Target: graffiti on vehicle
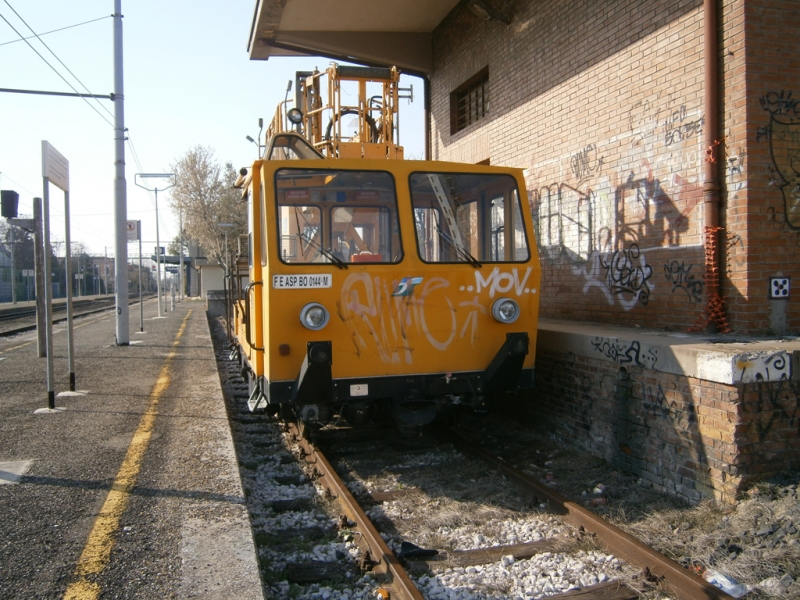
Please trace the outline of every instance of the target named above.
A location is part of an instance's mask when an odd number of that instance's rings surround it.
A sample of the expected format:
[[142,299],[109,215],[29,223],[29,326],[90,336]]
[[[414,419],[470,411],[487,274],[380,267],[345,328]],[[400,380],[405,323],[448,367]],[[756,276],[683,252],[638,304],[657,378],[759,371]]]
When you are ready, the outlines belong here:
[[[515,267],[506,272],[495,267],[486,277],[476,270],[476,284],[455,289],[447,279],[441,277],[419,278],[406,278],[405,285],[401,279],[390,281],[363,272],[350,274],[344,282],[337,305],[339,318],[348,326],[357,357],[375,352],[382,362],[389,364],[402,363],[413,364],[414,343],[425,342],[437,350],[444,351],[457,339],[467,340],[473,348],[479,341],[479,318],[488,314],[485,299],[487,292],[491,299],[498,293],[519,296],[538,293],[535,288],[530,287],[531,266],[521,273]],[[401,294],[393,293],[404,285],[403,290],[413,284],[415,293]],[[484,295],[483,303],[478,294]]]

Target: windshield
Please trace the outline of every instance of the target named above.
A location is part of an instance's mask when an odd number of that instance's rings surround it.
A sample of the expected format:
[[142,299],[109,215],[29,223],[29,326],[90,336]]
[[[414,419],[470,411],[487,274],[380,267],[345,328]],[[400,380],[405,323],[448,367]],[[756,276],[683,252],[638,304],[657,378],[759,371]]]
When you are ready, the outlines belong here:
[[516,181],[513,177],[503,174],[424,173],[417,172],[410,176],[411,195],[419,255],[426,262],[440,262],[469,263],[478,268],[485,262],[522,262],[528,260],[530,255]]
[[402,258],[397,211],[397,204],[394,179],[388,172],[308,169],[280,169],[275,177],[281,261],[291,264],[329,262],[337,264],[396,262]]

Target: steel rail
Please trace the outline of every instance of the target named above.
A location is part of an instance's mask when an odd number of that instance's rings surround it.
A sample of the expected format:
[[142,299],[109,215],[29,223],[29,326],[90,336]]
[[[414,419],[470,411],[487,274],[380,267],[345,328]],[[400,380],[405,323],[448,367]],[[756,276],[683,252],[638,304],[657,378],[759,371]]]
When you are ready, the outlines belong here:
[[[0,321],[10,320],[32,316],[36,315],[36,306],[32,304],[30,305],[20,305],[13,307],[4,307],[0,308]],[[82,301],[80,300],[73,302],[73,306],[77,308],[94,304],[113,304],[113,296],[109,299],[87,300]],[[66,312],[66,304],[62,302],[57,303],[53,302],[53,312]]]
[[[34,330],[38,327],[35,323],[10,329],[0,330],[0,338],[7,337]],[[73,318],[78,318],[108,311],[115,308],[112,295],[109,304],[96,309],[88,310],[73,315]],[[52,324],[59,324],[67,321],[67,316],[52,320]],[[22,318],[25,316],[35,316],[35,310],[32,314],[17,315],[17,318]],[[129,306],[139,302],[138,298],[129,302]],[[98,301],[95,303],[105,304],[105,301]],[[65,309],[58,308],[59,312],[63,312]],[[0,322],[13,319],[8,319],[0,319]],[[83,303],[87,305],[95,302]],[[145,296],[145,301],[148,299]]]
[[502,472],[530,491],[540,499],[545,499],[550,509],[554,512],[562,515],[573,523],[598,536],[599,541],[614,555],[637,567],[648,570],[651,575],[664,580],[674,594],[683,600],[734,600],[731,596],[635,538],[578,504],[570,500],[514,467],[508,464],[505,460],[475,446],[473,442],[451,431],[437,431],[437,435],[445,438],[461,451],[475,455],[500,468]]
[[367,546],[369,554],[366,558],[374,563],[373,571],[387,578],[386,587],[393,591],[399,600],[423,600],[423,596],[414,584],[396,556],[389,548],[365,513],[324,455],[313,445],[303,437],[298,427],[294,424],[289,424],[289,430],[304,451],[306,460],[320,476],[320,482],[331,495],[336,498],[346,516],[355,523],[362,540]]

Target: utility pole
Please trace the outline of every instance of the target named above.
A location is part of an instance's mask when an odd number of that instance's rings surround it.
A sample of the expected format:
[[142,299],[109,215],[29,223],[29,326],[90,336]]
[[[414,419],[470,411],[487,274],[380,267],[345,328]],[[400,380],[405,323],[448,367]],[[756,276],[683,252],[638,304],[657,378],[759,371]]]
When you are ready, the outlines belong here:
[[124,109],[123,60],[123,40],[121,0],[114,0],[114,95],[115,117],[115,263],[116,339],[117,345],[126,346],[130,344],[127,269],[127,194],[125,172],[125,153],[124,146],[125,140]]

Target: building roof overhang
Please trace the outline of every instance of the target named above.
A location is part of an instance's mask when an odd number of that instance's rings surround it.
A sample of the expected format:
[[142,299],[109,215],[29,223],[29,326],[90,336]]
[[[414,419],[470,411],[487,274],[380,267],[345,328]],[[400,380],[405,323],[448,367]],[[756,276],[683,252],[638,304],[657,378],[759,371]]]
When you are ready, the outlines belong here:
[[266,60],[274,56],[323,56],[338,60],[378,66],[397,66],[401,71],[420,75],[430,73],[433,69],[432,46],[432,32],[462,0],[257,0],[251,26],[248,49],[251,60]]

